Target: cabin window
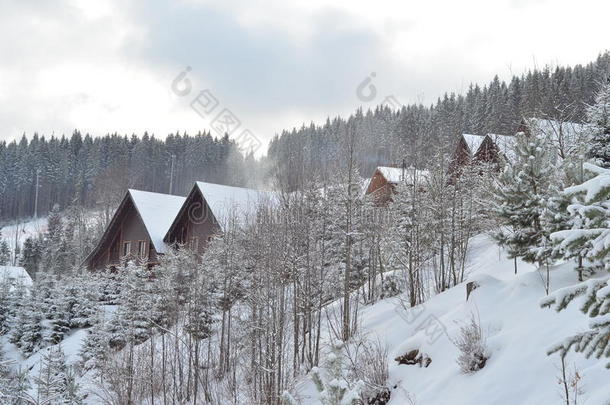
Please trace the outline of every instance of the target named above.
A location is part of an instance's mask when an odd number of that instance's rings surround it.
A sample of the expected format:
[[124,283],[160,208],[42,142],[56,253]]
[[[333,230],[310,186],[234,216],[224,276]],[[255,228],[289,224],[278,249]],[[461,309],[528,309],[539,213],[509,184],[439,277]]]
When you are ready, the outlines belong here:
[[197,251],[198,249],[199,242],[199,238],[197,237],[193,237],[191,240],[190,249],[193,251]]
[[127,241],[123,243],[123,252],[122,256],[127,256],[131,254],[131,241]]
[[138,242],[138,254],[140,258],[146,258],[147,256],[147,252],[146,241],[143,240]]

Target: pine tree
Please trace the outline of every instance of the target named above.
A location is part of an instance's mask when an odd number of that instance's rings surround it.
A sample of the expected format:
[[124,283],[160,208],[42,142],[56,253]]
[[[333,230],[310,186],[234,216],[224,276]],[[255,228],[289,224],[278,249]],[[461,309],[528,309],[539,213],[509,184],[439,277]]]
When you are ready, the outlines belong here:
[[8,369],[6,360],[3,360],[1,352],[0,354],[0,403],[4,405],[37,405],[40,403],[29,394],[31,387],[29,376],[27,371],[20,370],[14,373],[13,373]]
[[[605,357],[610,359],[610,278],[605,277],[601,279],[592,279],[580,284],[558,290],[541,301],[541,307],[552,307],[558,312],[564,310],[577,296],[585,296],[585,301],[581,308],[582,312],[590,318],[589,325],[589,330],[577,334],[566,339],[561,343],[556,345],[549,350],[548,354],[559,352],[564,357],[571,349],[584,354],[586,358],[593,356],[597,358]],[[610,369],[610,362],[605,366]]]
[[40,237],[37,238],[29,237],[24,241],[22,252],[20,259],[20,265],[25,268],[29,275],[35,275],[38,271],[42,256],[41,249],[42,242]]
[[[312,379],[320,396],[320,403],[323,405],[355,405],[360,403],[360,393],[363,388],[363,382],[358,381],[350,388],[344,376],[343,365],[343,342],[337,341],[332,346],[331,351],[327,356],[323,371],[316,366],[311,370]],[[282,396],[286,405],[293,405],[297,403],[295,399],[287,392],[284,392]]]
[[47,273],[59,273],[65,270],[63,267],[64,253],[64,227],[59,207],[56,203],[49,214],[47,222],[47,230],[44,237],[44,253],[42,257],[44,271]]
[[70,328],[82,328],[91,326],[93,323],[93,319],[97,312],[97,307],[93,299],[92,293],[86,289],[88,284],[79,274],[65,289],[66,308],[70,315]]
[[38,394],[39,400],[43,403],[53,404],[72,405],[82,404],[82,397],[73,371],[66,361],[65,355],[60,344],[45,352],[42,356],[42,362],[39,375],[35,380],[38,390]]
[[4,352],[0,346],[0,403],[8,402],[8,398],[12,395],[13,386],[12,388],[11,374],[9,366],[9,362],[5,358]]
[[81,346],[79,354],[82,367],[86,370],[96,368],[107,359],[110,351],[109,343],[109,334],[103,317],[104,317],[103,313],[98,313],[93,319],[93,326],[87,330],[87,335],[82,345]]
[[33,287],[27,300],[23,306],[19,307],[10,338],[11,343],[15,344],[23,354],[28,355],[42,347],[43,341],[43,326],[42,328],[43,313],[41,312],[40,303],[37,298],[36,289]]
[[6,265],[10,265],[11,261],[11,251],[8,242],[5,240],[0,239],[0,266]]
[[587,120],[589,124],[589,131],[591,146],[590,144],[589,155],[594,161],[598,165],[605,168],[610,168],[610,78],[603,86],[596,96],[594,104],[587,109]]
[[9,283],[7,279],[3,279],[0,275],[0,336],[4,334],[8,331],[9,322],[11,313],[11,292],[12,288],[11,283]]
[[66,368],[65,357],[63,352],[59,346],[46,350],[42,355],[41,365],[38,377],[34,378],[34,381],[37,386],[38,396],[43,403],[60,402],[60,398],[62,393],[63,381],[65,377]]
[[65,294],[65,289],[58,286],[54,292],[51,298],[50,312],[49,316],[51,320],[51,330],[46,339],[50,344],[56,344],[62,341],[66,333],[69,332],[71,323],[71,314],[68,305],[68,298]]
[[135,264],[130,262],[122,272],[121,286],[121,290],[119,298],[119,306],[108,325],[108,330],[110,333],[109,343],[111,347],[118,349],[124,347],[127,343],[138,344],[146,340],[151,334],[155,319],[151,319],[150,310],[153,303],[151,295],[147,293],[149,288],[147,278],[148,270]]
[[77,381],[77,376],[75,371],[73,367],[69,366],[65,374],[64,387],[62,398],[61,405],[80,405],[84,404],[84,400],[85,396],[81,392],[81,387]]
[[610,271],[610,169],[605,169],[585,162],[584,169],[596,176],[578,185],[572,186],[564,190],[565,195],[572,198],[573,202],[567,207],[570,218],[571,229],[554,232],[551,237],[566,258],[579,257],[587,260],[588,266],[592,271],[603,266]]
[[553,192],[552,186],[556,168],[556,153],[550,150],[548,139],[541,135],[534,135],[530,136],[520,133],[517,137],[515,161],[507,165],[493,190],[494,200],[492,208],[494,212],[501,220],[503,227],[493,235],[500,244],[507,247],[509,258],[521,257],[524,261],[542,264],[550,250],[546,248],[549,244],[548,239],[549,230],[543,228],[542,216],[544,211],[547,207],[545,202],[552,196]]

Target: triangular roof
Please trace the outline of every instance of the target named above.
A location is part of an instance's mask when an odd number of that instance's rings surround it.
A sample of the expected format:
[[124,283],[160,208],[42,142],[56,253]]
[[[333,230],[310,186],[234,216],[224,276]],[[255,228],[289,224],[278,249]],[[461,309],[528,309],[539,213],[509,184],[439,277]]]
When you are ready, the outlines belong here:
[[426,170],[412,168],[414,167],[401,168],[385,166],[378,166],[366,183],[365,193],[370,192],[371,185],[377,173],[381,174],[389,184],[397,184],[404,181],[409,184],[419,183],[420,184],[429,178],[429,172]]
[[497,147],[500,152],[506,159],[510,161],[514,160],[515,154],[514,148],[516,143],[516,137],[511,135],[490,134],[485,135],[490,138],[494,143]]
[[186,197],[129,189],[128,192],[143,223],[155,248],[158,253],[165,253],[167,247],[163,241],[164,237],[183,204]]
[[428,178],[429,174],[428,170],[415,169],[412,167],[402,168],[382,166],[378,166],[376,170],[380,172],[388,182],[396,184],[400,182],[405,181],[412,184],[414,179],[419,183],[424,181]]
[[479,149],[485,137],[485,136],[481,135],[469,134],[462,134],[462,138],[463,138],[466,145],[468,146],[471,158],[473,156],[474,156]]
[[122,211],[131,203],[134,207],[157,253],[165,253],[167,249],[167,245],[163,242],[163,238],[168,229],[186,199],[180,196],[129,189],[116,210],[110,222],[107,226],[102,236],[95,247],[84,261],[86,263],[98,253],[101,247],[111,235],[111,231],[118,219]]
[[274,204],[279,203],[279,198],[276,193],[251,189],[204,182],[196,182],[172,221],[165,234],[164,240],[169,241],[170,235],[178,224],[189,208],[189,204],[198,192],[208,206],[202,208],[206,211],[196,214],[204,217],[211,215],[212,222],[214,222],[223,228],[228,220],[234,219],[243,224],[248,218],[253,218],[260,203],[267,202]]
[[512,160],[514,153],[515,137],[510,135],[493,134],[489,133],[485,135],[462,134],[462,138],[465,145],[466,145],[471,159],[481,152],[485,144],[485,140],[488,139],[495,145],[500,153],[508,160]]
[[546,119],[532,117],[523,119],[520,130],[529,130],[530,132],[536,132],[548,136],[558,149],[559,154],[562,159],[564,154],[571,153],[573,148],[579,144],[579,138],[583,136],[586,132],[586,125],[569,121]]
[[262,191],[246,188],[236,187],[204,182],[196,182],[195,186],[199,189],[213,214],[219,223],[226,221],[232,216],[235,216],[237,220],[242,221],[253,216],[256,212],[257,208],[259,204],[267,201],[273,203],[277,202],[277,194],[272,192]]

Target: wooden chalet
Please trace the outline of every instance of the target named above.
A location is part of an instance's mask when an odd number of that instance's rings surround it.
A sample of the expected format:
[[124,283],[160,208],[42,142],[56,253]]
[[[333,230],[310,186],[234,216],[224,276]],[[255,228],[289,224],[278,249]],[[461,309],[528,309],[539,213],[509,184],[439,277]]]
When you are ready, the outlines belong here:
[[114,215],[95,248],[85,260],[86,266],[91,269],[96,269],[117,266],[128,260],[136,260],[151,265],[158,263],[158,256],[165,253],[168,248],[163,239],[172,221],[184,203],[185,197],[129,189],[121,202]]
[[[462,134],[458,140],[449,171],[455,174],[459,174],[459,169],[473,163],[492,163],[499,164],[503,161],[511,161],[515,158],[514,149],[516,138],[512,136],[493,134],[482,135]],[[522,132],[529,136],[533,134],[540,134],[548,137],[557,150],[558,157],[562,159],[573,153],[585,131],[584,125],[572,122],[537,118],[524,118],[515,132]]]
[[222,232],[232,222],[242,225],[255,215],[259,203],[276,201],[275,194],[249,189],[202,182],[196,182],[186,198],[172,195],[133,190],[129,190],[121,202],[98,244],[85,260],[84,264],[91,269],[98,269],[117,266],[130,260],[136,260],[150,266],[158,264],[158,258],[173,247],[185,247],[201,255],[212,238]]
[[421,184],[428,178],[428,171],[416,169],[412,167],[398,167],[378,166],[375,170],[370,180],[365,193],[373,196],[376,204],[380,205],[384,205],[391,201],[392,196],[395,192],[395,186],[401,182],[405,182],[410,185]]
[[276,198],[274,193],[210,183],[196,182],[183,205],[170,226],[164,240],[168,245],[184,245],[199,254],[203,253],[207,245],[215,235],[221,234],[234,220],[236,225],[242,225],[256,215],[256,211],[259,204],[266,202],[274,203]]
[[512,160],[514,155],[513,151],[514,143],[516,138],[512,136],[493,134],[481,135],[467,134],[463,134],[459,137],[449,168],[450,173],[454,176],[459,175],[461,169],[471,164],[481,163],[487,163],[492,164],[497,168],[503,161]]

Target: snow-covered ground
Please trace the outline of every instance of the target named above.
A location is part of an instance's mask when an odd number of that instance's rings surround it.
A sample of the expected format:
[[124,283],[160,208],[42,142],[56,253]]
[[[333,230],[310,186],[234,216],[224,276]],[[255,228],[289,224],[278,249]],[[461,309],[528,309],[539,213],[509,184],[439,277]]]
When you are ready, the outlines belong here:
[[[360,312],[361,330],[372,338],[378,338],[387,345],[390,377],[389,386],[393,387],[390,405],[434,405],[438,404],[465,405],[507,404],[532,405],[561,403],[561,385],[557,382],[561,372],[559,355],[546,356],[547,349],[564,338],[586,328],[587,320],[579,310],[579,300],[562,312],[540,308],[540,301],[545,295],[543,275],[536,271],[534,266],[518,261],[518,274],[514,275],[514,265],[489,237],[482,235],[472,238],[468,259],[468,281],[474,281],[479,285],[466,301],[466,282],[431,298],[426,303],[406,312],[398,297],[383,300],[373,305],[362,307]],[[457,337],[460,327],[468,322],[473,314],[479,319],[487,341],[490,357],[483,369],[471,375],[462,374],[456,362],[458,351],[452,342]],[[610,372],[605,367],[607,360],[585,359],[582,355],[570,353],[567,362],[569,369],[577,369],[582,378],[581,383],[584,391],[577,404],[598,405],[610,405]],[[562,263],[551,268],[551,291],[577,282],[573,263]],[[5,335],[0,341],[8,357],[36,375],[41,357],[41,351],[24,360]],[[302,405],[318,405],[317,393],[309,377],[303,377],[293,392]],[[62,343],[68,362],[75,362],[87,330],[74,330]],[[400,365],[393,359],[416,348],[433,360],[427,369],[416,365]],[[90,387],[90,382],[81,379],[83,386]],[[94,397],[89,397],[86,402],[94,403]]]
[[[475,281],[480,285],[466,301],[466,282],[432,298],[426,303],[407,312],[401,306],[398,298],[387,299],[362,309],[360,316],[362,330],[373,338],[377,337],[387,344],[390,368],[390,387],[394,387],[389,405],[416,404],[420,405],[525,404],[537,405],[562,403],[560,394],[562,386],[557,382],[561,372],[559,355],[547,356],[546,351],[553,344],[568,336],[586,328],[587,320],[579,310],[579,300],[559,314],[553,310],[540,308],[539,302],[545,295],[543,279],[533,266],[519,262],[516,277],[513,262],[486,236],[478,236],[473,239],[469,256],[469,281]],[[458,351],[452,342],[457,337],[460,327],[469,321],[473,313],[480,320],[491,356],[482,370],[470,375],[462,374],[456,362]],[[575,366],[582,377],[581,382],[585,392],[579,399],[578,404],[610,405],[610,371],[604,368],[607,360],[585,359],[581,354],[569,353],[566,365],[571,369]],[[572,263],[564,263],[551,268],[551,291],[578,282]],[[414,349],[427,354],[433,360],[427,369],[416,365],[400,365],[393,359]],[[308,377],[296,387],[296,393],[303,405],[318,405],[316,390]]]
[[0,224],[0,233],[3,239],[7,240],[9,243],[11,248],[13,248],[17,239],[17,245],[21,246],[28,237],[34,237],[47,231],[47,217],[41,217],[36,219],[33,218],[24,220],[11,221],[10,223]]

